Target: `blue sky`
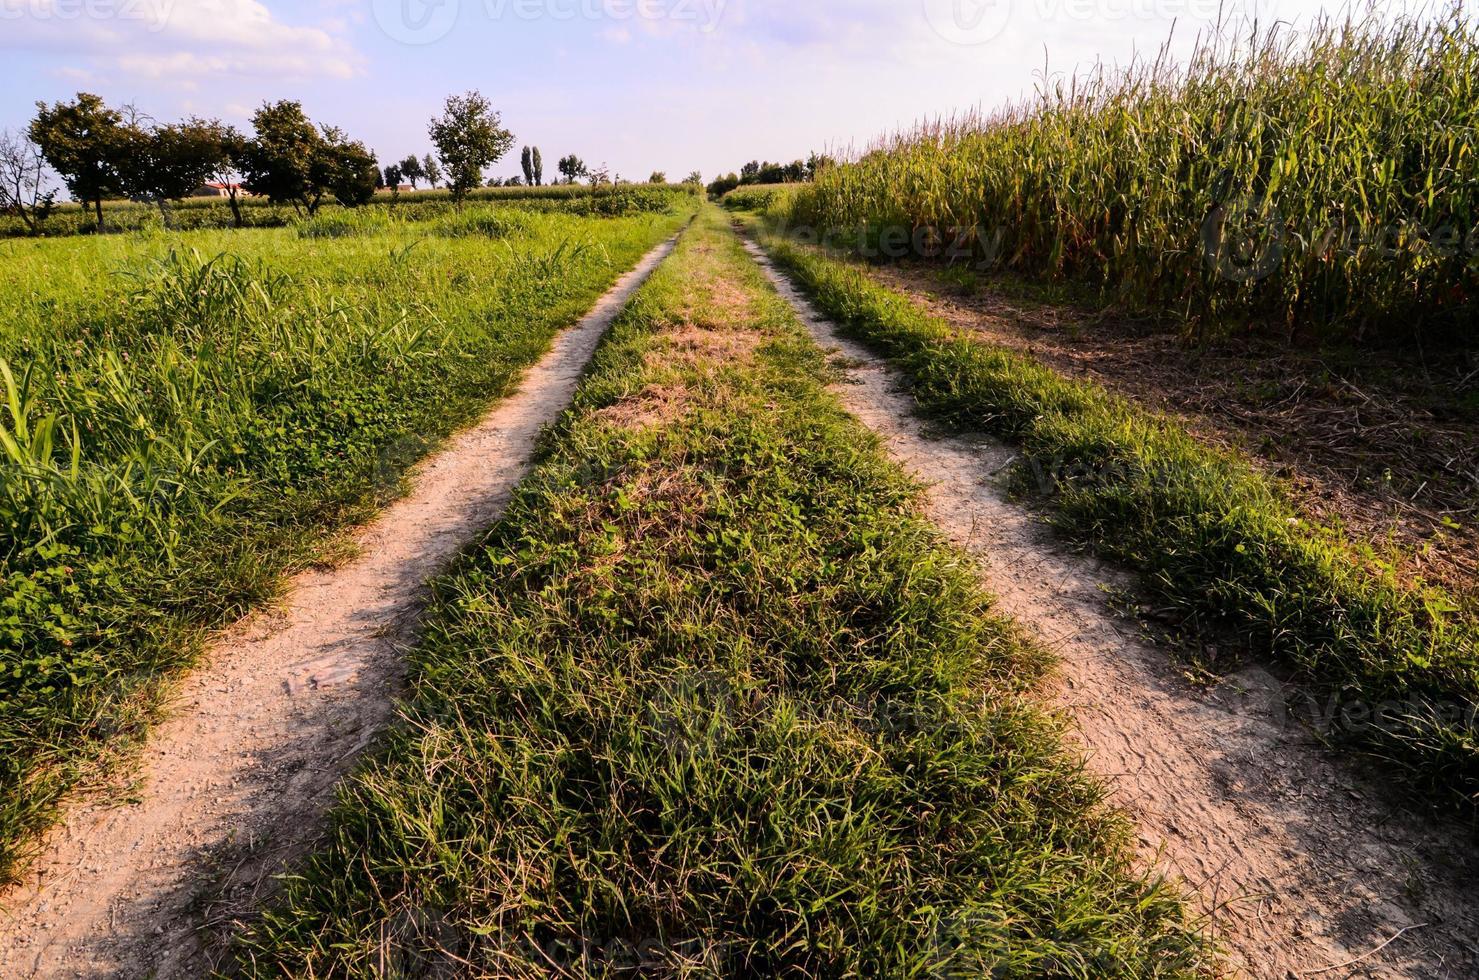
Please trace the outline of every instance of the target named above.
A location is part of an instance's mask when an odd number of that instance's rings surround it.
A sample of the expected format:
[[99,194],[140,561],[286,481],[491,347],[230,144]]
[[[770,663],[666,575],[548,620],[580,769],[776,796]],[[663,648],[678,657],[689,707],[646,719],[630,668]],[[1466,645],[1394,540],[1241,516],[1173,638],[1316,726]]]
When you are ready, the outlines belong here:
[[[0,129],[25,126],[37,99],[56,100],[87,89],[114,103],[131,102],[161,121],[198,113],[243,125],[263,100],[298,98],[314,119],[342,126],[386,160],[429,149],[425,125],[446,94],[476,87],[492,99],[519,142],[540,145],[551,173],[557,157],[572,152],[632,179],[661,169],[676,179],[697,168],[707,180],[752,158],[793,159],[814,150],[860,148],[876,137],[922,118],[978,106],[991,107],[1028,93],[1045,66],[1057,73],[1152,52],[1173,32],[1180,52],[1216,18],[1221,0],[297,0],[0,0]],[[1226,0],[1225,9],[1304,24],[1321,10],[1320,0]],[[512,155],[492,172],[513,175],[519,167]]]

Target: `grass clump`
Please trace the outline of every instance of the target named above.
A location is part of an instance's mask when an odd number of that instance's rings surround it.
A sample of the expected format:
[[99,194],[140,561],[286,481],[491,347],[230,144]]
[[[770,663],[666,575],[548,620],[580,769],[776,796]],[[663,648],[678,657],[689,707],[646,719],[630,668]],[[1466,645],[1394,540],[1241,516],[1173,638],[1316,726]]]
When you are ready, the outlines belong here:
[[[1102,807],[1100,790],[1059,752],[1056,729],[1023,698],[1043,662],[992,615],[970,568],[916,513],[916,490],[825,389],[826,361],[711,210],[620,319],[533,472],[487,539],[439,583],[423,640],[411,654],[411,694],[398,729],[343,790],[327,842],[240,947],[238,968],[249,975],[352,976],[455,974],[508,976],[989,976],[1164,977],[1201,975],[1205,955],[1173,894],[1128,872],[1122,824]],[[682,410],[635,424],[624,406],[658,389],[686,391]]]
[[895,361],[909,376],[922,409],[957,426],[992,433],[1021,447],[1023,485],[1050,492],[1056,524],[1105,554],[1143,572],[1148,587],[1185,611],[1243,634],[1259,652],[1289,664],[1331,695],[1329,717],[1318,719],[1330,732],[1374,753],[1436,799],[1473,807],[1479,795],[1479,623],[1440,588],[1401,580],[1339,536],[1304,519],[1270,481],[1234,454],[1202,446],[1176,423],[1148,413],[1092,384],[1065,378],[1028,356],[997,348],[957,333],[903,295],[874,283],[859,267],[763,234],[762,243],[826,313],[851,334]]
[[475,207],[459,213],[452,213],[436,223],[436,234],[451,238],[476,237],[500,239],[526,231],[530,224],[528,216],[512,210]]
[[794,183],[781,185],[757,185],[738,188],[723,195],[720,202],[725,208],[735,211],[764,211],[792,197],[800,189]]
[[301,221],[295,226],[298,237],[304,239],[330,239],[382,235],[389,229],[391,224],[390,214],[380,209],[343,209],[326,211]]
[[189,663],[205,628],[225,624],[274,591],[280,573],[308,560],[324,534],[397,492],[403,471],[457,426],[473,418],[545,350],[554,331],[581,315],[618,274],[679,226],[679,216],[597,221],[550,216],[514,247],[494,251],[478,243],[415,237],[395,224],[374,235],[304,240],[290,230],[190,234],[144,239],[103,236],[13,243],[0,271],[0,564],[0,883],[13,878],[63,793],[146,728],[160,681]]
[[1183,316],[1204,329],[1248,319],[1270,320],[1305,338],[1353,341],[1435,351],[1444,345],[1470,349],[1479,315],[1479,97],[1479,22],[1460,3],[1436,16],[1321,21],[1302,34],[1283,25],[1203,38],[1185,66],[1166,58],[1043,85],[1035,101],[1005,112],[929,124],[887,141],[854,162],[826,170],[794,199],[792,221],[821,233],[855,236],[887,253],[886,234],[905,252],[967,254],[1032,278],[1091,284],[1110,302]]

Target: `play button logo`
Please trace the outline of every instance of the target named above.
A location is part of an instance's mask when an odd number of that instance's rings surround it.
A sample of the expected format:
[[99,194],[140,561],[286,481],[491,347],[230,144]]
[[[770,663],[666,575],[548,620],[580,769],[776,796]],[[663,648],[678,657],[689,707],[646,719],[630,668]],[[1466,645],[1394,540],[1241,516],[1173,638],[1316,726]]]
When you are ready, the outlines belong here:
[[951,43],[974,46],[984,44],[996,39],[1005,30],[1011,15],[1011,0],[922,0],[927,20],[935,33]]
[[459,7],[458,0],[374,0],[373,11],[375,19],[383,32],[393,40],[410,45],[425,45],[443,39],[456,24]]

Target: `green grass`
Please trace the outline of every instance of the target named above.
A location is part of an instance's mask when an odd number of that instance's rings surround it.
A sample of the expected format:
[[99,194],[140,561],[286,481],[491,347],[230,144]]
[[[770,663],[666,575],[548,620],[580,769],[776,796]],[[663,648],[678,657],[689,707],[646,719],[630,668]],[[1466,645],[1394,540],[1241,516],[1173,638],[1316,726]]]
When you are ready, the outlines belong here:
[[[701,194],[695,188],[683,185],[623,185],[617,187],[576,185],[476,189],[469,194],[470,203],[537,212],[612,217],[690,209]],[[393,195],[378,193],[371,204],[360,208],[345,208],[331,202],[321,207],[317,220],[380,220],[376,214],[402,221],[436,220],[455,212],[448,190],[430,189]],[[220,230],[235,226],[229,203],[224,198],[190,198],[169,203],[168,229],[172,231]],[[143,232],[165,230],[166,222],[155,205],[126,201],[104,202],[104,221],[109,232]],[[289,205],[274,204],[264,198],[239,198],[244,228],[277,228],[312,222]],[[92,211],[67,202],[45,221],[40,234],[49,237],[96,233],[96,223]],[[0,214],[0,239],[26,237],[30,234],[19,217]]]
[[1430,357],[1454,346],[1472,350],[1479,309],[1479,20],[1457,4],[1413,19],[1381,17],[1322,23],[1301,34],[1284,25],[1204,41],[1184,66],[1166,58],[1047,84],[1030,103],[985,117],[972,114],[894,137],[851,164],[828,169],[790,201],[792,224],[877,247],[885,231],[902,233],[906,253],[919,230],[981,229],[972,258],[1039,279],[1085,283],[1107,301],[1134,309],[1175,313],[1200,330],[1221,331],[1245,320],[1270,321],[1306,342],[1333,339],[1426,350]]
[[727,209],[739,211],[762,211],[794,195],[801,187],[797,184],[777,184],[773,185],[755,185],[738,188],[727,193],[721,198],[720,203]]
[[1237,631],[1261,654],[1288,664],[1332,699],[1331,733],[1379,757],[1387,774],[1418,786],[1435,799],[1472,808],[1479,800],[1479,626],[1454,597],[1439,588],[1400,580],[1371,552],[1304,518],[1271,481],[1255,472],[1244,458],[1199,444],[1177,422],[1154,415],[1089,383],[1064,378],[1030,357],[992,346],[953,330],[900,293],[876,284],[860,267],[764,233],[760,240],[774,258],[844,330],[890,358],[910,377],[921,409],[960,428],[989,432],[1021,448],[1023,487],[1049,491],[1055,523],[1102,554],[1142,571],[1148,589],[1208,626]]
[[711,209],[613,327],[571,409],[544,444],[536,468],[485,541],[439,582],[423,640],[410,654],[410,695],[399,726],[342,790],[326,842],[239,947],[239,969],[252,976],[496,975],[501,976],[991,976],[1159,977],[1203,975],[1207,960],[1173,893],[1130,872],[1122,822],[1103,806],[1101,790],[1059,751],[1057,731],[1025,694],[1045,662],[992,613],[969,565],[919,516],[917,490],[824,387],[824,356]]
[[[682,223],[680,214],[606,220],[519,213],[516,233],[499,240],[439,236],[428,226],[355,217],[354,234],[301,237],[290,229],[15,241],[0,248],[0,619],[0,881],[14,876],[62,794],[146,727],[160,682],[190,662],[204,629],[227,622],[275,590],[281,573],[309,561],[323,535],[396,493],[404,470],[456,427],[473,419],[628,267]],[[343,218],[324,216],[314,226],[329,229]]]

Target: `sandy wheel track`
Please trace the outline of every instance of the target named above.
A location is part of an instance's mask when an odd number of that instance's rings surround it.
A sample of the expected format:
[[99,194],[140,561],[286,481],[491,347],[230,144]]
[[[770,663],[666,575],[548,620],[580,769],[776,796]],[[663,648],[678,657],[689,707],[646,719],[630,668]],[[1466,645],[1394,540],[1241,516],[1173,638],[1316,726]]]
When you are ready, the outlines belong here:
[[1280,711],[1281,691],[1273,677],[1254,669],[1226,679],[1212,692],[1199,691],[1179,676],[1167,653],[1140,640],[1135,627],[1110,611],[1104,587],[1129,588],[1134,580],[1092,559],[1060,550],[1030,513],[1007,499],[1000,480],[1014,453],[989,437],[934,438],[917,416],[899,375],[863,346],[845,339],[784,279],[752,241],[745,245],[800,314],[819,345],[842,353],[847,383],[836,388],[847,408],[884,439],[892,455],[929,487],[928,514],[957,543],[979,559],[985,584],[999,599],[998,607],[1058,655],[1061,678],[1052,694],[1071,719],[1091,771],[1097,772],[1138,827],[1141,859],[1186,884],[1236,971],[1260,978],[1356,977],[1473,978],[1479,975],[1479,864],[1471,838],[1458,826],[1436,826],[1381,802]]
[[146,748],[133,801],[86,800],[75,807],[49,839],[28,880],[0,897],[0,972],[6,979],[61,976],[194,977],[207,973],[211,934],[238,908],[248,907],[286,862],[311,842],[337,782],[391,717],[402,667],[398,651],[413,638],[426,580],[498,516],[527,467],[538,432],[565,408],[594,349],[629,297],[676,245],[676,237],[650,252],[605,295],[585,318],[559,335],[546,355],[527,372],[520,387],[416,470],[412,491],[355,536],[362,556],[337,570],[295,575],[281,605],[249,617],[214,642],[202,665],[181,685],[174,714],[154,731]]

